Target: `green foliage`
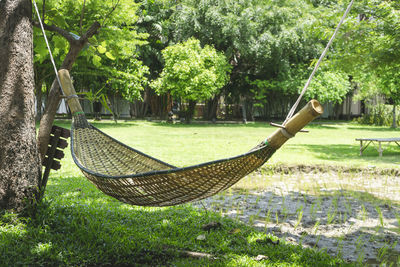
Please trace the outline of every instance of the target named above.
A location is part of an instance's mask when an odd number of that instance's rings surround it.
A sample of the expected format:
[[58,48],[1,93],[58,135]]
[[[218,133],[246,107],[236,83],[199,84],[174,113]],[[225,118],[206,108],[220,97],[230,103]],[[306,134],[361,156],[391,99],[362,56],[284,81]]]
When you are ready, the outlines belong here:
[[313,79],[305,94],[305,99],[317,99],[322,103],[326,103],[330,102],[335,104],[336,103],[341,103],[345,97],[351,89],[349,78],[346,74],[338,72],[328,71],[322,71],[317,74]]
[[172,15],[177,9],[175,1],[157,0],[153,0],[151,1],[142,1],[137,13],[139,17],[137,24],[138,32],[150,34],[147,39],[148,44],[144,46],[139,47],[139,52],[144,64],[150,68],[150,77],[153,79],[157,78],[162,71],[163,65],[162,55],[161,51],[167,47],[171,41],[171,36],[174,31],[172,25],[174,21]]
[[106,95],[101,91],[105,88],[104,87],[102,88],[96,92],[91,91],[79,93],[82,95],[84,95],[85,99],[89,100],[92,104],[96,102],[100,102],[103,107],[112,114],[113,113],[108,104],[109,101],[107,95]]
[[[150,11],[142,18],[143,22],[151,12],[151,25],[147,26],[155,35],[159,44],[168,42],[173,43],[181,42],[193,37],[199,40],[202,45],[212,45],[219,51],[223,51],[233,68],[231,74],[229,84],[223,89],[227,100],[238,101],[240,95],[256,96],[260,103],[268,102],[271,97],[277,100],[284,98],[291,94],[296,94],[298,88],[284,84],[287,79],[292,83],[297,83],[290,77],[299,69],[298,65],[306,65],[322,51],[320,36],[310,34],[321,14],[310,12],[313,7],[308,1],[294,1],[290,0],[280,1],[240,1],[206,0],[199,1],[185,0],[165,7],[165,1],[143,1],[144,6]],[[273,96],[257,90],[253,83],[257,80],[282,83],[281,90],[276,90]],[[161,10],[157,14],[153,10]],[[160,30],[155,33],[155,28]],[[155,44],[151,46],[156,48]]]
[[[296,96],[300,93],[304,85],[307,81],[308,77],[312,70],[298,67],[289,70],[284,80],[257,80],[248,82],[253,86],[252,92],[256,101],[256,105],[260,106],[273,102],[276,96],[280,95],[288,98],[292,98]],[[331,71],[326,68],[321,68],[314,77],[307,90],[304,98],[308,100],[312,99],[316,99],[322,103],[341,103],[347,94],[350,92],[351,88],[350,82],[348,76],[344,73],[336,71]]]
[[[214,83],[227,84],[223,88],[226,102],[238,102],[241,95],[267,109],[273,100],[283,106],[295,98],[309,74],[308,68],[320,54],[343,13],[348,1],[323,0],[301,1],[288,0],[280,1],[263,0],[259,1],[192,0],[172,1],[160,0],[136,1],[120,0],[114,12],[107,16],[118,1],[87,0],[81,28],[80,23],[83,1],[46,1],[45,22],[59,26],[79,37],[95,19],[105,23],[98,34],[90,40],[90,45],[81,54],[73,73],[82,88],[101,88],[105,83],[107,92],[120,94],[130,101],[140,98],[141,91],[148,86],[147,79],[153,80],[159,78],[153,85],[161,93],[172,90],[161,84],[164,65],[162,50],[195,37],[206,51],[208,45],[223,53],[232,67],[229,77],[229,83],[209,80],[210,73],[193,80],[193,84],[203,82],[207,85]],[[308,97],[318,96],[322,102],[330,101],[340,103],[349,90],[347,76],[351,75],[354,82],[359,84],[360,96],[375,95],[377,91],[367,92],[376,89],[396,104],[400,103],[399,61],[400,55],[400,39],[398,33],[400,22],[399,1],[364,0],[355,2],[353,9],[343,25],[328,54],[328,64],[324,64],[311,84]],[[35,28],[35,67],[39,76],[52,78],[48,55],[40,32]],[[49,37],[57,62],[61,62],[68,50],[68,43],[56,34],[49,32]],[[182,85],[178,85],[180,98],[207,100],[215,91],[208,88],[185,93]],[[185,67],[176,65],[176,69],[183,73],[190,71]],[[170,81],[172,85],[189,78],[182,76],[177,80]],[[196,74],[187,72],[187,77]]]
[[[393,121],[393,106],[391,105],[382,104],[378,104],[376,105],[372,105],[368,107],[369,111],[367,114],[364,114],[359,118],[356,121],[362,124],[372,125],[383,126],[391,126]],[[400,123],[400,117],[398,116],[396,117],[398,126]],[[396,114],[400,114],[400,108],[396,108]]]
[[[138,47],[145,44],[148,33],[137,33],[135,24],[139,18],[136,14],[138,6],[135,2],[126,0],[118,1],[105,1],[91,0],[78,2],[71,0],[65,1],[46,1],[44,20],[46,24],[53,25],[64,29],[77,39],[88,29],[93,22],[97,21],[103,25],[98,33],[90,39],[89,45],[83,49],[71,73],[78,84],[77,89],[84,88],[101,88],[107,84],[104,93],[119,93],[128,100],[140,99],[140,91],[146,87],[148,70],[136,56]],[[35,29],[34,41],[35,45],[35,67],[39,73],[43,73],[41,69],[46,68],[45,72],[49,73],[53,72],[49,59],[49,54],[42,35],[39,29]],[[53,32],[47,32],[57,65],[63,60],[69,49],[69,44],[66,39]],[[40,9],[44,1],[37,1]],[[55,76],[49,75],[50,80]],[[99,89],[90,89],[94,92]]]
[[195,39],[189,39],[188,41],[168,47],[162,51],[165,64],[164,68],[159,78],[151,84],[158,94],[169,92],[174,96],[186,100],[206,100],[210,98],[227,83],[230,70],[230,65],[228,64],[224,55],[218,52],[212,47],[207,45],[202,48],[199,41]]
[[398,73],[400,54],[400,38],[398,34],[400,27],[400,6],[398,1],[390,1],[386,0],[382,1],[372,0],[374,1],[362,1],[355,4],[355,11],[351,19],[349,19],[342,34],[338,39],[338,43],[337,50],[333,58],[339,68],[344,69],[353,76],[356,81],[360,83],[361,95],[365,97],[374,96],[378,93],[389,98],[396,104],[400,104],[400,77]]

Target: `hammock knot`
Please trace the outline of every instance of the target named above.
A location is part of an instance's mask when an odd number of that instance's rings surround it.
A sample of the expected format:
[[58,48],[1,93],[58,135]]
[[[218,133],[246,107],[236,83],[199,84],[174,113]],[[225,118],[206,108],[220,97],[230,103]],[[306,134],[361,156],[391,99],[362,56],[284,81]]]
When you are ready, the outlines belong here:
[[287,138],[289,139],[294,137],[295,135],[289,132],[284,128],[280,128],[281,133]]
[[65,97],[67,100],[74,98],[79,98],[78,95],[74,94],[70,95],[69,95]]

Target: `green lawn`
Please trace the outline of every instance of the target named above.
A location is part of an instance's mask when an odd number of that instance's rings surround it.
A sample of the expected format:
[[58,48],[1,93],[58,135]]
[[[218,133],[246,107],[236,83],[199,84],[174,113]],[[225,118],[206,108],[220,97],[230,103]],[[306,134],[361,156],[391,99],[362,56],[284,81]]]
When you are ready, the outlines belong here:
[[[150,208],[131,206],[119,202],[103,194],[82,177],[74,174],[67,169],[51,177],[47,190],[45,201],[34,219],[19,218],[12,214],[0,215],[0,266],[131,266],[142,265],[153,266],[157,265],[188,266],[267,266],[334,266],[343,262],[339,259],[330,257],[324,252],[318,252],[281,242],[278,246],[267,241],[261,242],[256,240],[276,239],[275,237],[256,231],[250,227],[236,221],[222,217],[218,214],[193,208],[189,205],[161,208]],[[188,258],[182,255],[183,251],[201,252],[213,255],[216,259],[202,259]],[[202,230],[202,225],[218,221],[222,227],[209,231]],[[260,262],[255,260],[256,255],[267,255],[268,258]]]
[[[150,208],[131,206],[119,202],[103,194],[85,179],[72,161],[68,148],[60,170],[51,174],[44,202],[33,219],[25,219],[9,213],[0,214],[0,266],[38,266],[81,266],[116,265],[121,266],[144,265],[167,265],[186,266],[190,265],[237,266],[329,266],[346,265],[341,259],[329,257],[324,251],[318,252],[281,242],[278,246],[267,241],[276,239],[236,221],[222,217],[218,214],[195,209],[190,205],[165,208]],[[247,151],[270,134],[275,129],[263,123],[243,125],[175,125],[136,121],[115,123],[103,120],[95,125],[112,136],[137,149],[175,165],[183,166],[236,155]],[[300,133],[272,157],[269,164],[313,164],[362,166],[373,165],[384,168],[398,168],[400,149],[392,146],[384,152],[384,158],[379,158],[376,151],[369,149],[364,157],[358,157],[358,143],[353,140],[358,137],[387,137],[400,136],[400,131],[379,127],[365,127],[349,124],[319,123],[308,128],[312,131],[306,134]],[[197,259],[184,257],[181,251],[191,251],[211,254],[218,259]],[[222,227],[209,231],[202,230],[201,226],[211,222],[220,222]],[[60,121],[56,124],[69,128],[69,121]],[[254,260],[257,255],[267,255],[266,259],[259,261]]]
[[[105,121],[93,124],[124,143],[150,155],[176,166],[186,166],[208,161],[237,155],[246,152],[270,135],[276,128],[270,126],[266,123],[212,125],[214,124],[178,124],[156,123],[139,121],[121,122],[117,124],[109,121]],[[359,143],[355,138],[370,137],[400,137],[400,129],[393,129],[386,127],[362,126],[357,124],[347,123],[318,122],[308,126],[310,133],[298,133],[295,138],[290,140],[271,158],[267,164],[274,165],[314,165],[318,164],[333,166],[362,167],[400,168],[400,148],[393,143],[389,145],[385,142],[383,156],[379,158],[377,150],[371,144],[360,158],[359,153]],[[69,128],[69,124],[65,122],[58,125]]]

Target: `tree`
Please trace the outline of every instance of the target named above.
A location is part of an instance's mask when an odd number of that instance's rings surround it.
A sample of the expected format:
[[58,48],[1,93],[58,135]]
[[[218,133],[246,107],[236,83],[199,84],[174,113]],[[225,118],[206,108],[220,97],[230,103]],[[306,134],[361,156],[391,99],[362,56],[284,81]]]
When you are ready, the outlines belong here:
[[[287,0],[281,1],[257,0],[237,1],[211,0],[184,0],[178,2],[172,18],[174,31],[172,37],[175,42],[184,41],[191,37],[199,39],[202,45],[211,45],[219,51],[224,52],[232,67],[229,83],[224,89],[225,101],[238,103],[241,98],[247,100],[244,102],[252,102],[257,89],[253,84],[254,81],[263,81],[280,85],[291,79],[300,66],[306,71],[308,66],[322,51],[325,40],[311,33],[321,14],[309,1],[301,1]],[[284,88],[277,87],[274,91],[264,91],[265,94],[257,94],[257,98],[263,96],[262,104],[270,105],[277,103],[277,107],[288,107],[290,102],[297,96],[298,87]],[[247,103],[251,110],[252,103]],[[274,99],[275,103],[270,100]]]
[[[138,85],[130,75],[124,72],[135,66],[140,65],[133,56],[137,46],[143,44],[146,36],[135,31],[134,26],[137,16],[135,15],[137,4],[130,0],[96,1],[87,1],[79,2],[72,0],[64,1],[38,1],[42,6],[42,17],[46,31],[50,32],[50,39],[56,47],[54,52],[62,61],[61,68],[69,70],[75,75],[71,70],[79,55],[83,59],[79,61],[81,71],[76,74],[84,76],[91,73],[92,80],[104,81],[104,85],[109,79],[113,81],[127,79],[127,83]],[[48,95],[48,99],[45,111],[40,123],[38,141],[41,155],[43,159],[47,149],[51,127],[59,104],[61,92],[58,83],[54,80]],[[34,49],[41,55],[36,58],[39,62],[48,56],[47,49],[43,43],[43,39],[40,35],[40,43]],[[124,87],[127,96],[134,96],[132,86]],[[113,68],[118,66],[125,61],[127,67],[117,71]],[[38,27],[39,23],[35,20],[34,25]],[[143,70],[138,72],[142,74]]]
[[[38,137],[38,143],[41,160],[44,160],[48,147],[51,129],[60,100],[61,93],[59,85],[56,79],[54,79],[49,91],[47,104],[42,118],[40,122]],[[63,69],[71,70],[73,64],[81,51],[85,46],[90,38],[94,35],[101,26],[99,22],[95,21],[81,37],[77,38],[68,31],[62,28],[44,23],[45,30],[56,32],[66,39],[69,45],[68,52],[63,61],[60,68]],[[35,27],[39,27],[39,22],[34,22]],[[43,10],[45,10],[45,1],[43,1]]]
[[[172,16],[176,9],[176,1],[154,0],[150,1],[140,1],[140,6],[137,13],[139,17],[137,24],[139,33],[148,33],[147,44],[138,48],[139,55],[144,64],[149,67],[149,80],[154,80],[159,76],[163,69],[162,50],[166,48],[173,40],[172,38],[173,28],[173,20]],[[135,101],[135,105],[132,105],[136,116],[143,117],[149,113],[154,116],[165,117],[170,110],[171,106],[171,98],[169,94],[165,94],[157,95],[151,87],[147,86],[141,94],[144,101]]]
[[[329,102],[333,104],[342,103],[343,100],[349,92],[351,88],[350,80],[347,74],[336,71],[321,70],[313,79],[305,94],[305,99],[316,99],[323,104],[327,103]],[[303,84],[305,84],[306,80],[303,80]]]
[[37,148],[34,114],[34,80],[32,54],[33,46],[32,39],[33,33],[31,21],[32,17],[31,0],[6,0],[0,2],[0,57],[2,61],[0,65],[0,178],[0,209],[11,209],[20,211],[34,203],[38,196],[41,165]]
[[379,0],[362,1],[355,5],[353,16],[349,18],[341,37],[338,38],[340,41],[333,58],[338,66],[352,75],[359,84],[361,89],[360,97],[367,99],[372,96],[374,97],[378,94],[385,96],[393,105],[393,120],[392,127],[397,127],[396,122],[396,106],[400,105],[400,77],[399,73],[400,57],[400,37],[398,33],[400,26],[400,5],[399,1]]
[[167,47],[162,52],[165,63],[164,68],[159,78],[152,83],[152,87],[159,93],[169,92],[171,95],[184,101],[189,101],[189,106],[186,112],[186,118],[188,121],[192,118],[196,101],[206,100],[210,98],[227,83],[230,70],[230,65],[228,64],[224,55],[217,52],[213,47],[206,45],[203,49],[197,39],[189,39],[188,41]]

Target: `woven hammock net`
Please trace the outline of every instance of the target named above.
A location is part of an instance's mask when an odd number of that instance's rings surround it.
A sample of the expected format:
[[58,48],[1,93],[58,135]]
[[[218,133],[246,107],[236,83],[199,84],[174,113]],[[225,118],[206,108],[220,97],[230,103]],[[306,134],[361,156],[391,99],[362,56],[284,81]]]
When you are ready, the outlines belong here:
[[275,150],[267,145],[259,145],[248,153],[234,157],[205,163],[198,165],[182,168],[178,168],[149,156],[139,151],[129,147],[116,140],[89,124],[82,113],[73,117],[71,148],[72,157],[85,176],[99,189],[106,194],[126,203],[143,206],[171,206],[204,199],[232,186],[242,178],[262,165],[271,157]]

